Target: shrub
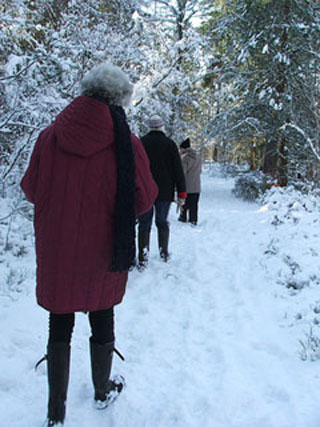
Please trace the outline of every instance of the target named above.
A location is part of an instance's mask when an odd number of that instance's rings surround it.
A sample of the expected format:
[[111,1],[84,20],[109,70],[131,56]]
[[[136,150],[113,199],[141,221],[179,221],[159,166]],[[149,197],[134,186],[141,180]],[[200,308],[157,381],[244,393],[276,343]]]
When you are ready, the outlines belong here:
[[310,330],[308,334],[306,333],[305,335],[305,339],[303,339],[299,340],[301,347],[300,354],[300,358],[304,361],[308,360],[312,361],[316,361],[320,359],[320,340],[319,336],[315,335],[312,327],[310,327]]
[[241,174],[236,180],[234,189],[232,191],[235,196],[244,200],[250,201],[254,201],[258,199],[261,195],[265,193],[268,188],[275,182],[273,181],[261,172],[249,172],[245,174]]

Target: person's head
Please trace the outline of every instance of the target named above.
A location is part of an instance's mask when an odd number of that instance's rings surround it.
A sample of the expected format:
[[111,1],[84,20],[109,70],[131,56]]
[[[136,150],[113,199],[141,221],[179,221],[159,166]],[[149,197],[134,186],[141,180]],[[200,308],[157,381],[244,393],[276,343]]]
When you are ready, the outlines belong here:
[[189,147],[190,149],[190,139],[188,138],[182,142],[179,147],[180,151],[183,154]]
[[164,125],[163,121],[159,115],[153,115],[148,119],[147,124],[149,128],[150,131],[160,131],[164,132]]
[[133,91],[133,86],[130,82],[128,76],[118,67],[108,62],[105,62],[91,69],[84,77],[81,82],[81,95],[95,97],[95,96],[105,98],[112,104],[120,106],[127,106],[130,102]]

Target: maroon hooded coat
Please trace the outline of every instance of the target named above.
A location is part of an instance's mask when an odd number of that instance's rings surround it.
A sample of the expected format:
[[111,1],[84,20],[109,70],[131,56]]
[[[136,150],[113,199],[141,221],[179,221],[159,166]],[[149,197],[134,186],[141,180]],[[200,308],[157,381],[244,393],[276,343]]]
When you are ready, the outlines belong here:
[[[54,313],[68,313],[78,311],[93,311],[106,309],[121,302],[124,295],[128,272],[109,272],[111,264],[114,239],[114,216],[117,186],[117,167],[112,118],[107,105],[89,97],[82,96],[77,98],[60,113],[52,124],[41,133],[37,141],[27,170],[21,182],[21,186],[28,200],[35,204],[35,215],[34,219],[36,243],[37,267],[37,300],[39,305]],[[140,140],[132,134],[136,176],[136,215],[140,215],[150,209],[157,195],[157,187],[152,178],[147,157]]]

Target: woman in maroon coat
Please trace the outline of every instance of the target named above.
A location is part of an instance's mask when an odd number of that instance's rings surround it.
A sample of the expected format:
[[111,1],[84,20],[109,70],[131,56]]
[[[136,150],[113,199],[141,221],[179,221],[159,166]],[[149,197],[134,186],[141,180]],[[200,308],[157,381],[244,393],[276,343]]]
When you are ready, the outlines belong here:
[[92,376],[97,407],[104,409],[123,387],[122,380],[110,380],[110,375],[114,343],[113,306],[121,302],[124,295],[129,270],[135,263],[135,249],[134,236],[135,218],[150,209],[157,195],[157,188],[152,178],[147,157],[139,139],[130,132],[122,106],[126,105],[132,94],[132,87],[127,76],[117,67],[107,63],[99,66],[89,72],[82,81],[82,94],[71,102],[57,117],[53,123],[41,133],[36,143],[27,171],[21,182],[21,186],[28,200],[35,205],[34,223],[35,227],[37,266],[37,303],[49,311],[49,337],[47,351],[49,394],[48,411],[48,427],[64,422],[69,373],[70,345],[74,322],[74,312],[88,312],[91,329],[90,345]]

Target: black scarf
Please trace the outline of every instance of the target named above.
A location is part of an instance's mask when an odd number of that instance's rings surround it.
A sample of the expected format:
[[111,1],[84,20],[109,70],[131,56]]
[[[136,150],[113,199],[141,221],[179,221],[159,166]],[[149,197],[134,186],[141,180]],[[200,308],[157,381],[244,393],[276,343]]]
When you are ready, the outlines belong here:
[[113,121],[116,149],[117,171],[117,186],[116,201],[114,223],[114,242],[111,272],[127,271],[136,265],[135,233],[135,167],[133,150],[131,138],[131,133],[127,123],[125,111],[122,107],[110,104],[106,99],[98,97],[94,98],[108,105]]

